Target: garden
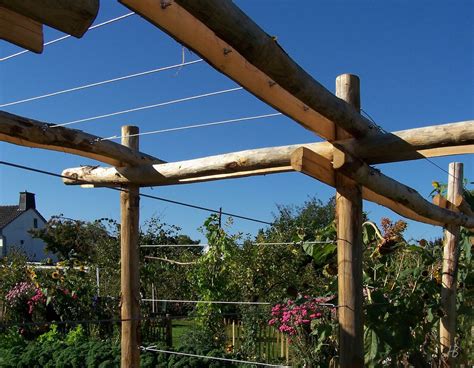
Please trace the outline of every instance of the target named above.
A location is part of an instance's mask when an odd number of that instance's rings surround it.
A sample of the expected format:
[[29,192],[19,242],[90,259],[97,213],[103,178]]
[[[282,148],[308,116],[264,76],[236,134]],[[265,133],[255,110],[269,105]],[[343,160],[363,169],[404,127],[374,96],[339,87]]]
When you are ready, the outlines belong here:
[[[336,231],[334,220],[334,200],[324,203],[311,197],[302,206],[278,206],[272,226],[261,230],[255,237],[231,233],[232,220],[223,225],[218,215],[211,215],[204,223],[201,230],[208,240],[209,247],[145,247],[140,249],[141,339],[141,367],[227,367],[250,366],[233,360],[299,367],[336,367],[338,354]],[[1,286],[0,367],[115,367],[120,365],[120,227],[115,221],[103,218],[89,223],[60,216],[52,217],[45,228],[37,230],[34,235],[44,240],[58,261],[46,260],[40,264],[32,264],[18,251],[1,259],[0,270]],[[404,239],[407,223],[383,218],[378,225],[365,217],[363,227],[364,257],[363,280],[364,289],[365,363],[372,367],[388,366],[441,367],[438,335],[440,319],[444,312],[440,307],[442,240]],[[462,228],[459,258],[457,303],[458,319],[455,353],[459,362],[467,364],[474,361],[470,339],[473,320],[472,234]],[[140,231],[140,244],[183,245],[199,245],[176,226],[166,224],[157,218],[151,218]],[[247,303],[217,304],[212,301],[247,301]],[[225,360],[209,360],[192,355],[217,357]],[[177,351],[185,355],[161,353],[168,350]]]

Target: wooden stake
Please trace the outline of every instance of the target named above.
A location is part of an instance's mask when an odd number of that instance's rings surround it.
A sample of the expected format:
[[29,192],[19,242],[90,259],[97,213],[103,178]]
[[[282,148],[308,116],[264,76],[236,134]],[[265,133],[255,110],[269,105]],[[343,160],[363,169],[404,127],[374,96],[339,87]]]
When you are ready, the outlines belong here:
[[235,320],[232,320],[232,342],[233,350],[235,351],[235,324]]
[[[139,303],[139,246],[138,242],[139,230],[139,187],[133,183],[123,187],[124,191],[120,192],[121,216],[121,317],[122,321],[121,330],[121,368],[138,368],[140,359],[139,346],[139,320],[140,316]],[[134,150],[138,151],[138,145],[139,141],[138,136],[129,137],[128,135],[139,133],[138,127],[130,126],[122,126],[122,144]]]
[[[362,191],[360,185],[336,171],[335,179],[336,183],[336,207],[338,263],[338,277],[339,331],[340,367],[362,367],[364,363],[363,336],[362,309],[362,238],[361,234],[362,224]],[[360,85],[358,76],[348,74],[344,74],[337,77],[336,82],[336,95],[360,111]],[[337,128],[336,133],[337,140],[350,137],[341,129]]]
[[[442,356],[447,367],[455,367],[456,348],[455,344],[456,326],[456,286],[460,232],[460,227],[456,225],[447,225],[445,229],[442,274],[441,308],[444,314],[440,322],[440,340]],[[447,194],[447,199],[448,203],[455,203],[458,196],[462,196],[463,168],[463,163],[450,163],[449,168],[449,174]],[[453,204],[451,210],[458,210]]]

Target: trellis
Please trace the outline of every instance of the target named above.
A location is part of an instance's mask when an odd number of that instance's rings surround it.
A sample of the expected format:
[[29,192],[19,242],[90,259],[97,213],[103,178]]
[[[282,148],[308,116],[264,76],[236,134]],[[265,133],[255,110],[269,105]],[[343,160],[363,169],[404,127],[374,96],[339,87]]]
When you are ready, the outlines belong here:
[[[441,352],[447,356],[454,343],[455,327],[455,291],[456,247],[460,226],[474,229],[474,215],[462,198],[462,164],[455,164],[450,166],[448,201],[429,202],[411,188],[392,179],[368,165],[458,154],[474,153],[474,120],[390,133],[385,133],[360,114],[360,82],[357,76],[345,74],[336,78],[336,97],[324,88],[288,56],[273,38],[266,33],[229,0],[118,0],[123,4],[198,54],[216,69],[235,81],[264,102],[326,140],[327,142],[257,149],[170,163],[138,151],[138,127],[122,127],[122,145],[80,131],[41,122],[0,111],[0,140],[19,145],[60,151],[95,159],[114,167],[84,167],[67,169],[63,171],[64,184],[121,187],[121,267],[122,367],[139,367],[138,329],[139,317],[138,233],[139,229],[139,187],[173,185],[294,171],[306,174],[337,189],[336,212],[338,239],[338,283],[340,367],[363,367],[362,276],[362,243],[361,239],[362,199],[378,203],[409,219],[445,227],[447,232],[443,266],[442,304],[448,315],[441,320]],[[2,38],[36,52],[42,51],[42,22],[76,36],[82,36],[98,12],[98,0],[83,1],[49,0],[34,1],[0,0],[0,12],[5,20],[0,29]],[[16,32],[9,24],[22,28],[25,32]]]

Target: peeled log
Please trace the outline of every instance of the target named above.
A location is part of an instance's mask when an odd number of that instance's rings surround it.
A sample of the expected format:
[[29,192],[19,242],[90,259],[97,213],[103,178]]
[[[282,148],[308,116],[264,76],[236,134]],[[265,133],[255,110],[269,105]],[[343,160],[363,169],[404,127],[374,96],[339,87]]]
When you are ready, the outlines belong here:
[[[381,196],[385,197],[410,209],[419,215],[438,222],[444,224],[458,225],[470,228],[474,227],[474,218],[466,215],[439,207],[431,203],[425,199],[415,190],[384,175],[379,171],[371,167],[358,158],[353,157],[343,152],[344,158],[340,160],[333,159],[339,164],[334,168],[354,180],[366,188]],[[336,158],[340,151],[335,151],[334,155]]]
[[0,5],[34,20],[41,23],[76,37],[82,37],[96,17],[99,9],[99,0],[0,0]]
[[42,24],[22,15],[0,6],[0,38],[21,47],[36,53],[41,53],[43,50],[43,28]]
[[[306,147],[329,161],[333,160],[333,145],[327,142],[323,142],[249,150],[171,163],[155,165],[143,165],[139,167],[121,167],[115,168],[93,167],[84,167],[67,169],[62,173],[72,179],[64,179],[65,184],[72,185],[82,184],[84,181],[99,185],[120,185],[132,182],[144,186],[152,186],[189,183],[224,179],[291,171],[291,153],[301,147]],[[416,150],[423,152],[423,147],[436,147],[436,140],[441,141],[443,145],[455,145],[443,148],[454,154],[458,144],[471,143],[471,152],[474,152],[474,121],[442,125],[437,127],[422,128],[403,131],[377,136],[367,141],[363,147],[358,146],[355,139],[333,142],[339,146],[346,147],[348,151],[352,150],[361,155],[359,157],[372,163],[378,163],[377,153],[382,156],[381,161],[386,162],[398,161],[398,157],[402,154],[408,159],[417,159],[425,157]],[[391,140],[391,147],[394,147],[401,137],[405,138],[402,143],[397,143],[401,151],[385,149]],[[425,134],[431,132],[440,131],[439,136],[435,133]],[[451,131],[447,139],[446,130]],[[1,124],[0,126],[0,140],[1,138]]]
[[78,155],[96,160],[116,166],[149,164],[163,161],[146,154],[130,150],[129,148],[111,141],[100,141],[101,138],[78,130],[62,127],[54,127],[50,124],[0,111],[0,141],[2,141],[27,147],[40,148]]
[[[466,121],[418,128],[380,135],[380,136],[347,141],[342,144],[345,150],[351,153],[357,157],[363,158],[365,162],[370,164],[409,160],[426,157],[432,157],[456,154],[474,153],[474,146],[463,150],[456,147],[467,146],[474,144],[474,120]],[[373,147],[375,142],[378,147]],[[425,152],[415,152],[421,150]]]

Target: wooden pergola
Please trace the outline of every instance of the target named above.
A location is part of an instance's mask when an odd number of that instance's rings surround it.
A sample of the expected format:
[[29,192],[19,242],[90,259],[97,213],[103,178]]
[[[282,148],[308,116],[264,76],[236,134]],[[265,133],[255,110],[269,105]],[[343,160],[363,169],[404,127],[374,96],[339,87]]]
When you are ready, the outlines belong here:
[[[53,125],[0,111],[0,140],[18,145],[61,151],[94,159],[112,166],[69,168],[63,171],[65,185],[121,186],[122,245],[122,367],[139,367],[138,329],[140,316],[138,261],[139,187],[173,185],[294,171],[303,173],[336,188],[336,213],[338,237],[338,283],[340,367],[361,367],[364,363],[363,339],[362,248],[361,232],[363,199],[382,205],[409,219],[445,227],[447,231],[443,270],[443,306],[450,314],[441,321],[440,340],[442,353],[446,355],[455,342],[455,276],[453,271],[457,262],[455,248],[460,226],[474,229],[474,215],[462,199],[462,165],[453,165],[450,175],[450,191],[448,201],[429,202],[413,189],[385,175],[369,165],[442,156],[474,153],[474,120],[388,133],[384,133],[360,114],[360,81],[356,75],[344,74],[336,78],[336,95],[332,94],[289,57],[272,36],[267,34],[234,4],[227,0],[118,0],[123,4],[205,59],[208,63],[264,102],[324,139],[326,142],[256,149],[170,163],[140,152],[138,146],[137,127],[122,127],[122,145],[81,131]],[[98,0],[84,0],[72,2],[65,0],[0,0],[2,20],[0,37],[40,53],[38,28],[42,22],[75,35],[82,35],[98,13]],[[15,22],[29,24],[21,38],[6,25]],[[63,17],[66,8],[70,13],[69,21]],[[81,26],[72,26],[76,20]]]

